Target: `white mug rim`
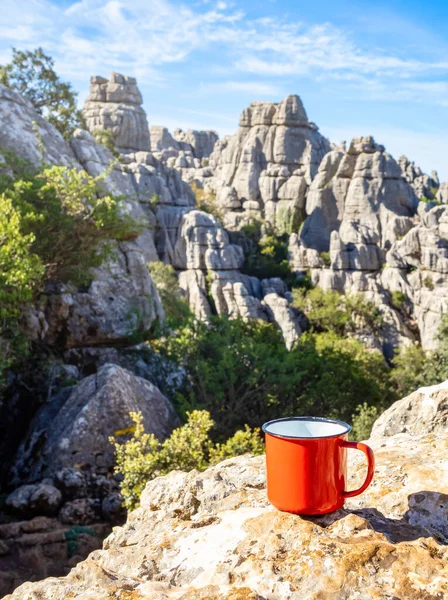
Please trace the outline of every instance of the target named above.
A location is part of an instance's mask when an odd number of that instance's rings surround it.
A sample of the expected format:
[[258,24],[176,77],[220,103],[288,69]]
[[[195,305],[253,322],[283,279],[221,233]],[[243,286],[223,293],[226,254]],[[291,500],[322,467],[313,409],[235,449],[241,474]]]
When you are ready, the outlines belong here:
[[[285,417],[271,420],[263,424],[262,430],[265,434],[282,439],[303,440],[329,439],[332,438],[340,437],[347,434],[351,431],[351,426],[347,423],[342,421],[324,417],[302,416],[296,417]],[[281,434],[270,432],[267,428],[273,424],[286,421],[301,421],[322,422],[342,426],[344,431],[331,435],[311,436],[306,437]]]

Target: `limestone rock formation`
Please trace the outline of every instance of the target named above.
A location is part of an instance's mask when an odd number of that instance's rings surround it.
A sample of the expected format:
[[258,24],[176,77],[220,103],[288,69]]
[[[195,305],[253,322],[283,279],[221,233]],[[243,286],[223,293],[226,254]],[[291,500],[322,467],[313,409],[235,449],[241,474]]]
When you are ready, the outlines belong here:
[[214,174],[208,165],[210,156],[218,139],[216,132],[208,130],[203,131],[189,130],[185,132],[180,129],[175,129],[172,136],[166,127],[158,126],[150,126],[151,149],[155,156],[169,167],[177,170],[185,182],[193,183],[200,188],[204,188]]
[[89,131],[93,133],[97,130],[111,130],[113,135],[116,147],[121,151],[150,151],[150,138],[146,114],[141,105],[143,101],[134,78],[121,75],[117,73],[111,73],[109,80],[98,76],[91,77],[90,92],[84,106],[83,113]]
[[443,314],[447,313],[448,273],[448,244],[446,240],[448,232],[448,207],[444,205],[431,207],[423,203],[425,210],[420,213],[420,217],[413,228],[401,239],[397,240],[391,247],[386,257],[386,266],[381,275],[381,282],[390,292],[400,292],[404,294],[409,304],[409,312],[416,319],[418,326],[423,346],[428,349],[435,348],[437,344],[437,333]]
[[394,403],[389,409],[385,411],[375,423],[370,437],[389,437],[401,433],[411,433],[415,435],[420,435],[433,433],[446,436],[448,429],[448,380],[437,385],[420,388],[405,398]]
[[[385,354],[389,356],[398,345],[416,338],[411,326],[412,319],[417,319],[420,334],[424,347],[429,348],[444,309],[440,303],[425,303],[421,282],[427,275],[422,264],[417,262],[417,256],[404,260],[395,258],[399,249],[405,249],[403,240],[415,239],[416,232],[425,226],[432,214],[431,228],[436,229],[435,214],[431,212],[431,206],[419,201],[413,188],[403,177],[401,167],[371,136],[353,139],[348,149],[337,148],[324,157],[307,196],[306,207],[307,217],[299,233],[290,236],[290,261],[294,270],[302,273],[309,270],[314,284],[343,293],[360,294],[366,300],[374,303],[381,310],[384,321],[381,343]],[[444,259],[443,243],[439,242],[440,249],[429,251],[441,258],[431,261],[429,268],[439,273]],[[406,304],[401,311],[393,304],[391,294],[397,291],[405,293]],[[408,267],[410,262],[421,269],[418,280],[413,274],[414,289],[408,280]],[[445,284],[442,278],[434,273],[433,279],[443,288]],[[430,211],[427,218],[420,208],[423,203]],[[441,237],[437,229],[432,236]]]
[[443,204],[448,204],[448,182],[442,182],[439,187],[436,198],[437,198],[437,200]]
[[178,424],[178,419],[170,403],[153,384],[115,365],[106,364],[100,368],[97,374],[87,377],[74,387],[69,394],[53,399],[36,414],[23,443],[19,449],[13,471],[15,481],[34,481],[53,475],[63,468],[73,467],[82,465],[84,469],[93,469],[97,472],[107,473],[114,465],[114,453],[108,437],[131,425],[129,412],[142,412],[146,431],[153,433],[160,439],[165,439]]
[[[171,158],[178,158],[179,156],[186,156],[193,159],[187,166],[194,168],[201,165],[201,160],[208,158],[213,151],[215,144],[219,139],[216,131],[206,130],[188,130],[185,132],[181,129],[175,129],[172,135],[166,127],[153,125],[150,127],[151,145],[151,151],[155,153],[160,152],[162,158],[166,159]],[[196,158],[199,162],[193,162]],[[180,154],[183,150],[184,154]]]
[[298,316],[289,305],[289,301],[274,291],[264,296],[263,301],[268,310],[268,314],[272,315],[271,320],[277,323],[279,326],[288,349],[291,349],[302,333],[302,330],[300,325]]
[[241,115],[239,129],[237,133],[218,142],[209,160],[215,176],[209,186],[217,193],[221,207],[226,209],[224,225],[231,229],[238,229],[253,217],[263,217],[281,232],[291,232],[299,223],[304,212],[306,191],[316,173],[322,158],[330,149],[330,144],[318,131],[317,126],[308,120],[303,104],[298,96],[289,96],[279,104],[268,102],[253,102]]
[[[0,84],[0,148],[4,148],[18,157],[28,160],[32,165],[39,166],[43,161],[47,163],[71,166],[77,166],[77,161],[70,147],[53,125],[36,112],[31,103],[16,92]],[[43,147],[43,157],[40,151]],[[41,146],[39,140],[43,141]]]
[[219,138],[218,134],[214,131],[210,130],[203,130],[199,131],[190,129],[185,132],[181,129],[176,129],[173,133],[174,140],[177,140],[181,148],[186,146],[186,148],[191,147],[194,153],[195,158],[201,159],[208,158],[213,151],[215,145]]
[[[163,308],[147,267],[146,262],[158,259],[152,231],[148,229],[135,241],[121,244],[112,263],[96,271],[96,280],[83,292],[66,286],[48,289],[36,307],[28,316],[28,329],[32,338],[70,346],[87,343],[112,343],[133,334],[138,327],[148,330],[156,318],[163,319]],[[37,167],[43,159],[49,163],[62,164],[76,168],[83,168],[94,177],[100,174],[113,162],[112,154],[94,141],[91,135],[80,130],[76,131],[69,147],[55,128],[38,114],[31,105],[18,94],[0,85],[0,145]],[[123,210],[151,225],[151,212],[138,202],[139,182],[127,167],[116,165],[106,181],[106,191],[125,198],[122,203]],[[180,190],[183,185],[178,174],[174,173]],[[172,191],[165,195],[177,194],[176,186],[172,186]]]
[[408,160],[406,156],[401,156],[398,160],[403,176],[412,186],[418,198],[426,197],[426,198],[431,199],[435,196],[435,192],[439,186],[439,181],[436,171],[432,172],[431,176],[424,173],[415,163]]
[[[7,600],[82,598],[106,599],[112,596],[155,600],[212,598],[217,600],[259,598],[286,600],[389,598],[412,600],[444,598],[448,593],[448,479],[445,466],[448,452],[448,437],[430,432],[438,418],[437,410],[433,419],[417,432],[398,432],[387,437],[375,436],[369,441],[377,456],[374,482],[364,494],[347,502],[344,509],[319,517],[303,517],[278,511],[266,499],[264,457],[246,456],[227,460],[204,472],[175,472],[148,483],[141,499],[141,507],[129,515],[126,525],[115,529],[105,541],[102,550],[95,551],[64,578],[53,578],[20,586]],[[348,490],[359,486],[365,475],[365,457],[360,453],[349,450]],[[416,401],[422,409],[426,400],[421,396]]]

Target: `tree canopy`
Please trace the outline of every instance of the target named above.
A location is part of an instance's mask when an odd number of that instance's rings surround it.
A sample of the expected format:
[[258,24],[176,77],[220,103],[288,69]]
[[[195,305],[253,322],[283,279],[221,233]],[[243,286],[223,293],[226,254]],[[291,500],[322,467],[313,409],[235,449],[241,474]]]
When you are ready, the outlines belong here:
[[44,52],[42,48],[31,51],[22,51],[12,48],[12,61],[5,65],[0,66],[0,83],[18,92],[32,103],[36,111],[56,127],[65,138],[69,137],[75,128],[84,126],[82,115],[76,104],[77,93],[73,90],[71,84],[61,81],[54,69],[54,60]]

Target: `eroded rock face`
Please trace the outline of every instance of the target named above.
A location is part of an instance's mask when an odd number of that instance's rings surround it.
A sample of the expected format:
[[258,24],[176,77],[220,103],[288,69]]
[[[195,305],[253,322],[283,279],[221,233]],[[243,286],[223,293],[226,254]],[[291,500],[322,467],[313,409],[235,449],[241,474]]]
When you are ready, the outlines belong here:
[[418,198],[425,197],[429,199],[433,198],[439,186],[439,180],[437,174],[434,170],[430,176],[423,172],[420,167],[416,166],[414,162],[409,161],[406,156],[401,156],[398,160],[403,176],[412,186]]
[[[438,212],[429,205],[419,201],[414,189],[404,177],[400,165],[370,136],[353,139],[347,151],[344,147],[336,148],[324,157],[309,190],[306,207],[307,217],[299,233],[290,235],[289,249],[291,266],[300,273],[310,270],[313,283],[327,290],[359,295],[379,308],[383,316],[384,324],[378,339],[386,356],[390,356],[396,347],[415,339],[419,335],[425,348],[432,348],[437,328],[445,308],[442,299],[445,292],[444,262],[446,258],[440,227],[443,222],[442,208]],[[422,283],[423,279],[429,281],[429,287],[440,288],[436,302],[428,302]],[[393,295],[396,291],[405,295],[400,306],[395,305]],[[415,330],[414,320],[418,325],[418,334]]]
[[130,412],[142,412],[146,431],[153,433],[160,439],[165,439],[179,422],[172,405],[161,393],[156,386],[116,365],[106,364],[99,369],[98,373],[85,378],[63,397],[54,399],[39,411],[31,424],[29,431],[17,454],[17,459],[13,468],[14,478],[18,481],[36,481],[42,478],[55,475],[60,469],[83,466],[84,469],[91,469],[105,473],[112,470],[115,461],[113,447],[109,441],[109,437],[131,425]]
[[309,121],[299,96],[288,96],[281,104],[255,102],[242,112],[238,133],[218,142],[210,158],[210,164],[214,172],[214,179],[209,186],[217,192],[220,205],[226,209],[224,225],[230,229],[238,229],[252,218],[263,217],[281,232],[291,232],[299,224],[304,212],[306,191],[316,173],[322,158],[330,148],[329,142],[319,134],[317,126]]
[[[264,457],[245,456],[228,460],[204,472],[175,472],[148,483],[141,499],[141,507],[129,515],[126,525],[117,529],[104,541],[103,550],[94,552],[65,578],[25,584],[6,598],[17,600],[32,597],[55,600],[67,597],[105,599],[113,595],[132,594],[134,598],[153,600],[213,598],[219,600],[229,599],[268,598],[283,600],[394,598],[413,600],[444,598],[448,592],[448,475],[445,468],[448,450],[448,438],[434,433],[415,434],[408,432],[385,437],[376,436],[369,441],[377,456],[374,482],[364,494],[347,502],[345,508],[326,516],[306,518],[278,511],[266,499]],[[361,453],[349,451],[348,490],[359,486],[365,475],[365,459]]]
[[40,580],[50,576],[62,576],[68,573],[74,564],[87,557],[90,552],[101,547],[102,541],[110,531],[110,525],[97,522],[86,527],[76,528],[68,524],[63,524],[54,517],[37,516],[32,519],[0,524],[0,594],[2,598],[13,590],[24,581]]
[[211,130],[204,130],[198,131],[189,129],[185,132],[181,129],[177,129],[173,131],[173,136],[181,148],[188,149],[191,147],[195,158],[199,159],[208,158],[213,151],[215,144],[219,138],[216,132]]
[[[71,149],[57,129],[36,112],[31,103],[17,93],[5,86],[0,85],[0,146],[19,157],[26,159],[34,166],[38,166],[43,162],[53,164],[72,166],[79,166]],[[40,146],[40,139],[44,150],[44,155],[42,156]]]
[[146,114],[141,105],[143,101],[134,78],[121,75],[117,73],[111,73],[109,80],[98,76],[91,77],[90,93],[84,105],[83,114],[90,132],[97,130],[112,130],[116,146],[122,151],[150,151],[150,137]]
[[442,182],[439,187],[436,198],[440,202],[444,204],[448,204],[448,182]]
[[405,398],[396,402],[387,410],[381,416],[376,422],[372,431],[372,437],[376,438],[393,436],[399,433],[411,433],[417,435],[421,435],[433,433],[447,436],[448,428],[448,381],[437,385],[420,388]]

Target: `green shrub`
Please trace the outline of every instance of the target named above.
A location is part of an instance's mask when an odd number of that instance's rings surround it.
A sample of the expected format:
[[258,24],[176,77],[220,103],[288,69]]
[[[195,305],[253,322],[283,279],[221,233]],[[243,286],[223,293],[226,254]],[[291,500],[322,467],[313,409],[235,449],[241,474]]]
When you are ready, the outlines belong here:
[[388,368],[381,354],[367,351],[362,344],[353,339],[345,339],[334,333],[307,333],[302,336],[291,351],[287,350],[281,335],[274,325],[259,321],[230,320],[225,317],[213,317],[209,326],[197,322],[180,331],[179,335],[151,342],[153,349],[172,359],[185,369],[188,376],[183,388],[178,391],[174,401],[180,413],[197,408],[208,410],[216,424],[213,436],[221,442],[246,424],[254,428],[273,418],[295,414],[325,415],[348,420],[355,410],[361,398],[373,405],[393,398],[388,389]]
[[162,262],[153,262],[148,265],[150,269],[151,275],[159,293],[166,316],[166,323],[169,328],[176,328],[186,323],[192,317],[188,302],[185,298],[179,284],[175,270],[171,265],[167,265]]
[[391,295],[391,298],[392,304],[395,308],[400,309],[404,307],[406,301],[406,297],[404,293],[400,291],[393,291]]
[[324,252],[320,252],[320,257],[324,265],[324,266],[329,267],[331,266],[331,260],[330,253],[328,252],[322,251]]
[[245,425],[244,429],[238,431],[224,443],[220,444],[218,443],[210,448],[210,464],[216,464],[226,459],[248,453],[255,455],[263,454],[265,449],[263,441],[260,435],[260,429],[258,428],[251,430],[249,426]]
[[242,226],[240,231],[244,233],[247,237],[253,241],[253,242],[258,243],[261,238],[262,222],[254,219],[253,218],[250,222],[243,226]]
[[203,470],[208,466],[229,457],[246,453],[261,454],[264,450],[259,430],[252,431],[246,427],[244,431],[238,432],[224,444],[215,446],[208,435],[214,424],[208,412],[197,410],[187,414],[188,420],[186,424],[174,430],[169,438],[161,444],[154,435],[145,432],[141,413],[129,413],[135,424],[131,439],[119,444],[115,437],[109,439],[114,445],[117,464],[115,471],[123,476],[121,490],[126,508],[131,510],[137,507],[147,481],[176,469],[187,471],[194,469]]
[[319,287],[311,289],[301,288],[293,291],[293,303],[296,308],[304,313],[307,317],[313,330],[320,331],[334,331],[342,335],[345,331],[347,325],[350,320],[350,316],[344,305],[344,297],[337,292],[325,291]]
[[43,116],[58,129],[67,140],[75,128],[80,127],[85,128],[84,122],[81,111],[77,109],[76,100],[77,95],[73,90],[70,84],[62,82],[54,70],[54,61],[39,48],[33,51],[19,51],[13,48],[12,60],[9,64],[0,66],[0,83],[18,92],[32,103],[36,111]]
[[37,174],[14,182],[3,190],[2,197],[9,199],[21,216],[21,230],[24,235],[33,235],[34,239],[30,249],[33,254],[37,255],[45,266],[45,278],[53,277],[63,281],[71,281],[75,283],[85,283],[89,278],[89,269],[100,265],[111,256],[111,252],[116,244],[111,240],[126,240],[133,239],[142,231],[142,226],[126,215],[121,214],[118,200],[103,192],[103,183],[109,172],[96,177],[89,176],[86,172],[59,166],[45,168]]
[[383,319],[379,310],[373,303],[365,301],[360,295],[342,295],[336,292],[325,291],[318,287],[310,289],[305,288],[293,290],[293,303],[295,307],[306,315],[313,331],[322,332],[333,331],[340,335],[348,335],[361,328],[369,329],[373,336],[377,334],[383,323]]
[[432,197],[422,196],[420,199],[420,201],[427,203],[431,203],[436,205],[440,205],[441,203],[434,197],[436,196]]
[[253,243],[251,248],[245,257],[245,261],[241,271],[248,275],[258,277],[259,279],[279,277],[283,279],[289,286],[296,284],[296,276],[292,271],[288,259],[288,235],[284,234],[280,236],[277,235],[271,230],[262,235],[262,224],[255,221],[242,228],[242,229]]
[[112,130],[108,129],[95,129],[92,134],[98,144],[100,144],[107,148],[117,159],[120,155],[116,147],[115,143],[115,139]]
[[444,373],[443,366],[445,362],[442,355],[438,352],[425,352],[421,346],[416,343],[402,347],[397,355],[393,359],[393,368],[391,372],[391,383],[399,397],[405,397],[420,387],[424,386],[433,385],[442,381],[448,376],[448,370]]
[[435,286],[434,287],[434,283],[431,277],[430,276],[426,276],[423,281],[423,285],[428,289],[431,291],[433,291]]
[[102,184],[107,173],[95,178],[82,171],[65,167],[47,167],[36,173],[23,161],[14,159],[10,152],[4,154],[15,175],[20,173],[21,179],[14,180],[6,176],[0,180],[0,335],[1,340],[0,367],[2,371],[13,363],[16,357],[26,355],[27,342],[22,333],[20,316],[28,303],[34,301],[43,288],[44,282],[49,278],[78,285],[88,283],[90,276],[90,269],[99,266],[111,256],[117,240],[134,238],[141,230],[141,226],[129,217],[120,214],[118,200],[103,192]]
[[216,194],[212,193],[211,191],[207,191],[202,188],[199,188],[197,184],[194,181],[191,185],[191,188],[195,194],[197,209],[207,213],[211,215],[221,222],[223,221],[224,214],[222,210],[219,206],[216,199]]
[[351,422],[352,430],[350,435],[351,439],[359,441],[368,439],[370,435],[374,423],[382,413],[380,406],[370,406],[365,402],[358,406],[356,411],[352,416]]

